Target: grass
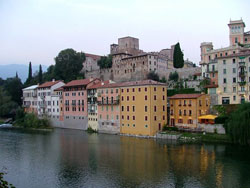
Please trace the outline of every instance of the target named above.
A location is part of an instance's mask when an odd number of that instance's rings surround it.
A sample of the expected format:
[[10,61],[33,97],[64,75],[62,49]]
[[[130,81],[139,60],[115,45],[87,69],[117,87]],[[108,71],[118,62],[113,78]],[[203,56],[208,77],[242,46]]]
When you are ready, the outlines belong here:
[[0,124],[2,124],[6,121],[4,119],[0,119]]

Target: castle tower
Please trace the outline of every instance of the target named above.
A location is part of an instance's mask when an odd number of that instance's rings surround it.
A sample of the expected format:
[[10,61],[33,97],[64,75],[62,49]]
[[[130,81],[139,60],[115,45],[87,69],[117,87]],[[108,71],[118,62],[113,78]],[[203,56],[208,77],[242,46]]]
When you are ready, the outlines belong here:
[[200,61],[201,65],[203,63],[208,63],[209,60],[207,56],[206,57],[206,53],[212,50],[213,50],[213,46],[212,42],[203,42],[203,44],[202,42],[200,46],[201,50],[201,63]]
[[244,30],[245,24],[242,19],[240,20],[238,20],[232,21],[230,19],[230,23],[228,24],[229,28],[229,34],[230,46],[231,46],[235,45],[239,43],[244,44]]

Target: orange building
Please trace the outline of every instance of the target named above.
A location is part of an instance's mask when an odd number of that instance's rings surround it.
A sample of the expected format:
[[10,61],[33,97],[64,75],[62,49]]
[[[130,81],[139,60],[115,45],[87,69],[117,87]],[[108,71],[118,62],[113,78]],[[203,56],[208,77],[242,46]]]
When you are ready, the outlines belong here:
[[185,127],[192,128],[196,128],[198,123],[198,120],[199,116],[205,115],[209,113],[210,103],[210,98],[208,95],[202,94],[177,94],[169,98],[170,100],[170,126]]

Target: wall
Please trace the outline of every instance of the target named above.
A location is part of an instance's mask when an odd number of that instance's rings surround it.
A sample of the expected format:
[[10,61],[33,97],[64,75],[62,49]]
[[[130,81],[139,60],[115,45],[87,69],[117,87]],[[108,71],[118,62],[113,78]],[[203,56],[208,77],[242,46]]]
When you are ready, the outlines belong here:
[[212,124],[214,125],[210,124],[199,124],[198,122],[198,128],[200,128],[207,133],[215,133],[215,128],[216,130],[216,132],[219,134],[226,134],[225,130],[223,126],[223,124]]

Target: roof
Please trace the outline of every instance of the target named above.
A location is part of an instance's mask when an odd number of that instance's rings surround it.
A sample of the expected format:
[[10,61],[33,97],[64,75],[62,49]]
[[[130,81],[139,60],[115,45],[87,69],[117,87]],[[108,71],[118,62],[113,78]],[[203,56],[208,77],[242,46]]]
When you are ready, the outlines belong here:
[[87,79],[73,80],[69,82],[65,85],[64,84],[63,88],[67,87],[80,86],[85,86],[89,84],[90,82],[94,80],[95,79],[89,78]]
[[103,85],[98,88],[107,88],[122,87],[138,86],[147,85],[161,85],[166,86],[164,85],[166,84],[162,83],[156,81],[150,80],[143,80],[139,81],[132,81],[128,82],[114,83]]
[[62,91],[63,89],[63,87],[61,87],[54,90],[55,91]]
[[241,52],[233,54],[231,54],[227,56],[218,57],[218,59],[222,59],[234,57],[245,56],[249,56],[250,54],[250,50],[248,49],[244,50],[241,51]]
[[26,88],[22,89],[25,91],[26,90],[32,90],[37,88],[39,86],[37,85],[34,85],[30,86]]
[[201,76],[202,73],[201,72],[197,72],[197,73],[192,74],[195,76]]
[[101,58],[101,56],[93,54],[85,53],[86,58],[87,57],[90,57],[95,60],[97,60]]
[[101,81],[96,84],[92,85],[86,88],[89,89],[95,89],[100,87],[104,85],[106,85],[112,82],[109,80],[105,81]]
[[60,82],[63,82],[60,80],[56,80],[58,81],[52,81],[46,82],[38,86],[38,88],[45,88],[50,87]]
[[210,84],[212,85],[206,85],[205,88],[217,88],[219,86],[215,84]]
[[214,115],[204,115],[197,118],[200,119],[206,119],[213,120],[218,116]]
[[193,99],[198,98],[204,94],[177,94],[171,97],[168,98],[170,99]]

